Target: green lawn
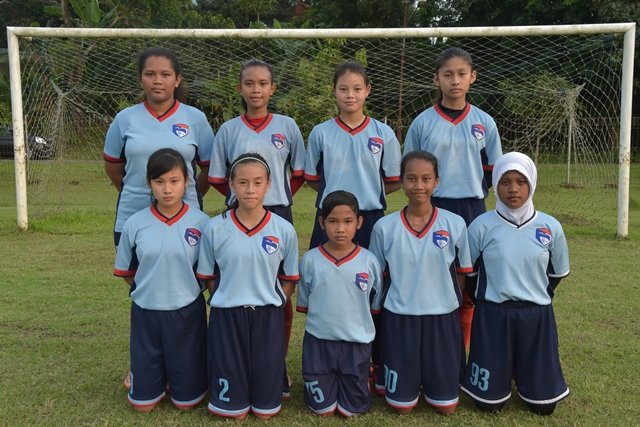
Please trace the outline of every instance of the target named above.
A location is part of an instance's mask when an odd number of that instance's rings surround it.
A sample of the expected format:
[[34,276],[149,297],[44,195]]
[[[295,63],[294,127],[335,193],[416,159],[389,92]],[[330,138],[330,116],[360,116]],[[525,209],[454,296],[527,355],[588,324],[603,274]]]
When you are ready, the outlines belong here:
[[[138,414],[131,410],[120,382],[128,367],[129,300],[124,282],[111,276],[114,253],[111,233],[116,195],[103,176],[100,164],[69,163],[78,177],[67,185],[51,186],[30,192],[30,206],[37,212],[37,205],[53,192],[62,193],[69,201],[35,214],[26,233],[16,231],[13,163],[0,160],[0,425],[201,425],[226,422],[208,414],[205,404],[188,413],[180,413],[165,401],[152,414]],[[540,186],[536,199],[538,209],[560,213],[570,245],[572,273],[559,287],[554,303],[559,327],[561,359],[572,396],[560,404],[553,416],[542,418],[530,414],[516,396],[499,415],[478,414],[465,396],[453,417],[441,417],[422,402],[410,416],[398,417],[377,397],[370,413],[345,422],[338,417],[323,419],[311,415],[302,402],[302,380],[300,374],[301,340],[304,316],[296,313],[288,365],[294,381],[293,395],[270,425],[406,425],[442,424],[461,425],[638,425],[640,418],[640,383],[635,373],[640,363],[640,267],[640,186],[636,177],[640,168],[633,166],[629,239],[615,239],[615,204],[602,202],[601,189],[582,189],[589,199],[579,213],[565,213],[556,198],[548,202],[557,189]],[[295,218],[302,248],[306,247],[312,226],[314,193],[305,187],[296,197]],[[223,200],[211,192],[205,201],[209,213],[214,213]],[[403,195],[395,193],[389,202],[392,210],[403,206]],[[252,417],[245,424],[260,423]]]

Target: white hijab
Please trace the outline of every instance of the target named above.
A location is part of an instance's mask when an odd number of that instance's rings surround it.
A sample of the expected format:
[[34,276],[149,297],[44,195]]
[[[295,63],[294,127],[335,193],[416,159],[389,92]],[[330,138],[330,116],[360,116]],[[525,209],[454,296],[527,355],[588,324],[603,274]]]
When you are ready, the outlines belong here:
[[[495,162],[492,174],[492,182],[494,193],[496,197],[496,211],[505,218],[516,225],[521,225],[533,217],[535,211],[532,199],[534,194],[537,182],[537,172],[535,164],[527,155],[517,152],[511,152],[503,155]],[[510,171],[516,171],[524,175],[529,184],[529,195],[523,206],[517,209],[511,209],[504,205],[499,198],[497,189],[499,181],[503,175]]]

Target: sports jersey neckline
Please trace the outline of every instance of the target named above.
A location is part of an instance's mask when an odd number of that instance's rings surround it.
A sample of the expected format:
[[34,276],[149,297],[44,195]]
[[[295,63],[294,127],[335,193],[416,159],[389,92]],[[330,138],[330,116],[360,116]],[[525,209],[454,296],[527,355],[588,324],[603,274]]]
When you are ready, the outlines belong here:
[[447,121],[455,125],[456,125],[463,121],[468,115],[471,109],[471,104],[467,103],[460,116],[455,119],[453,119],[446,114],[439,105],[440,104],[435,104],[433,107],[437,114]]
[[372,119],[368,116],[366,116],[362,123],[354,128],[349,127],[338,115],[335,119],[338,126],[352,136],[357,134],[364,130],[368,125]]
[[143,104],[149,113],[156,119],[161,122],[167,119],[175,113],[179,107],[181,103],[175,99],[173,105],[165,112],[161,114],[157,114],[145,100]]
[[270,220],[272,215],[270,211],[266,210],[264,217],[262,219],[254,228],[250,229],[243,224],[238,218],[235,213],[236,209],[232,209],[230,212],[230,216],[233,222],[239,230],[246,234],[246,235],[250,237],[256,234],[261,230],[268,224]]
[[434,206],[432,215],[429,221],[421,231],[414,230],[411,226],[405,214],[407,207],[403,208],[400,212],[400,216],[403,224],[408,231],[413,235],[420,239],[424,237],[433,225],[437,217],[439,212],[438,208]]
[[268,113],[266,117],[257,125],[254,125],[251,119],[245,114],[240,117],[242,121],[247,127],[251,129],[257,133],[259,133],[265,129],[271,122],[273,117],[272,113]]
[[154,203],[150,208],[152,214],[161,222],[165,223],[167,226],[171,226],[177,222],[185,215],[189,208],[187,203],[183,202],[182,208],[176,213],[173,217],[169,218],[162,214],[157,208]]
[[318,246],[318,249],[323,256],[338,267],[352,260],[357,256],[361,249],[360,245],[356,244],[355,248],[348,254],[344,257],[340,259],[335,258],[334,256],[325,249],[323,245]]

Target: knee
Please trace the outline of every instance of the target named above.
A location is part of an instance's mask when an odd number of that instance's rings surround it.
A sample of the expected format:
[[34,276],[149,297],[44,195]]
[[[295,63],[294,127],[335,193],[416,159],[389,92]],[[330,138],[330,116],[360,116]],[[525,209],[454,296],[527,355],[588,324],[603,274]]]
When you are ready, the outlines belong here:
[[394,408],[399,415],[407,415],[411,413],[413,409],[413,407],[408,407],[410,408]]
[[445,416],[451,415],[454,413],[457,406],[457,403],[456,405],[452,405],[444,407],[438,407],[434,406],[434,409],[441,415],[447,415]]
[[501,411],[505,404],[505,402],[497,403],[493,404],[484,402],[482,402],[475,400],[474,402],[477,409],[483,412],[492,413],[496,413]]
[[545,416],[551,415],[554,411],[556,406],[556,402],[549,404],[539,404],[527,403],[528,406],[530,410],[538,415]]

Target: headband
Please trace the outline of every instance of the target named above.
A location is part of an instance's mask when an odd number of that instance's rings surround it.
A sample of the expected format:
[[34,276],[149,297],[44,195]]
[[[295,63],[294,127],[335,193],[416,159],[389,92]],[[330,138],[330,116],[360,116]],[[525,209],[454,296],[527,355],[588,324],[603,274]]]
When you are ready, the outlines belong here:
[[263,160],[257,157],[249,156],[241,158],[240,158],[235,161],[230,168],[229,172],[229,176],[231,176],[235,167],[239,164],[248,161],[253,161],[257,162],[261,164],[266,168],[268,175],[270,175],[270,168],[267,163]]

